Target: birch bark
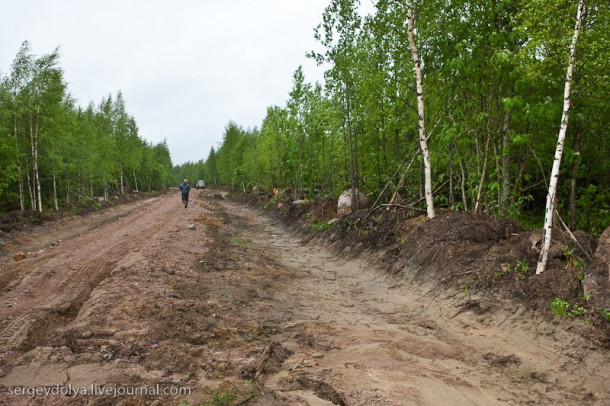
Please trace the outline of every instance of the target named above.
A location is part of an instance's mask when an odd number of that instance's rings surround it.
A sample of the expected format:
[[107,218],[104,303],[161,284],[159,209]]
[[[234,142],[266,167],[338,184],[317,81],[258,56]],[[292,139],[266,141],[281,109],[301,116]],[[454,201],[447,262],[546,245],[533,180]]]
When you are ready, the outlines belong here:
[[545,211],[545,217],[543,233],[543,244],[536,270],[536,274],[540,274],[545,271],[548,259],[548,254],[550,247],[552,235],[553,214],[555,210],[555,202],[560,166],[568,123],[571,101],[571,89],[572,79],[575,61],[575,52],[581,26],[582,17],[585,5],[585,0],[580,0],[578,6],[576,21],[572,41],[570,48],[570,57],[566,77],[564,92],[564,105],[554,160],[549,183],[549,189]]
[[435,213],[433,201],[430,158],[425,130],[423,88],[423,82],[421,66],[418,50],[415,42],[414,33],[413,0],[409,0],[408,5],[408,35],[410,48],[413,62],[415,66],[417,99],[418,117],[418,127],[420,148],[423,158],[424,167],[425,187],[424,185],[427,210],[427,214],[430,219],[435,217]]

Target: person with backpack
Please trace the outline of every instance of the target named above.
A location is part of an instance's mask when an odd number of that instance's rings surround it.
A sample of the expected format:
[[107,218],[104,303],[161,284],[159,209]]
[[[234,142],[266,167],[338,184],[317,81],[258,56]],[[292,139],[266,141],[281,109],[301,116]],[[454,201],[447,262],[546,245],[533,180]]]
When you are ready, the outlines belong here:
[[180,189],[182,197],[182,201],[184,205],[185,208],[187,208],[190,189],[190,186],[187,179],[184,179],[183,183],[181,184],[180,185]]

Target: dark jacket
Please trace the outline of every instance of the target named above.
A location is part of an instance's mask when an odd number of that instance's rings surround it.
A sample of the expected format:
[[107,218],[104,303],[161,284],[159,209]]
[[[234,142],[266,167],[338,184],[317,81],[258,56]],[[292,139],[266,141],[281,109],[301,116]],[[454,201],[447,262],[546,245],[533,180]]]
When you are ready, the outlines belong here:
[[190,191],[190,186],[187,182],[184,182],[180,185],[180,189],[182,193],[182,195],[184,195],[188,196],[188,195]]

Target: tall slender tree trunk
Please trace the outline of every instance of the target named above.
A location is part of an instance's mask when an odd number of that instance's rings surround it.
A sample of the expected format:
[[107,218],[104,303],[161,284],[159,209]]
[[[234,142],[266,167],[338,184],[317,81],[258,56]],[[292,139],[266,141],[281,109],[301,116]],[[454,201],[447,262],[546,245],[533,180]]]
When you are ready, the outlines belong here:
[[108,201],[109,199],[108,181],[107,178],[106,174],[104,172],[103,181],[103,187],[104,201]]
[[[493,147],[493,151],[496,163],[496,168],[495,173],[497,184],[501,185],[502,181],[501,164],[501,152],[499,152],[498,145],[494,142],[492,142]],[[499,207],[502,197],[502,191],[500,186],[497,189],[497,199],[496,199],[498,207]]]
[[66,204],[69,205],[71,204],[70,193],[70,187],[71,185],[68,177],[65,182],[65,187],[66,193],[65,197],[66,201]]
[[124,179],[123,164],[121,160],[119,163],[119,168],[120,186],[120,194],[123,195],[124,193]]
[[346,91],[345,95],[346,109],[346,123],[348,139],[348,143],[350,158],[350,170],[351,198],[352,202],[351,209],[353,212],[359,209],[359,180],[356,147],[355,139],[352,126],[351,113],[351,88],[349,84],[345,83]]
[[[24,204],[24,190],[23,179],[22,170],[20,162],[19,156],[17,156],[17,161],[18,181],[19,199],[20,205],[20,209],[23,213],[25,207]],[[16,153],[19,154],[19,152]]]
[[387,173],[388,171],[387,143],[386,128],[386,118],[384,97],[385,91],[381,94],[381,136],[382,158],[382,162],[383,164],[382,169],[382,173]]
[[572,79],[575,62],[576,47],[578,39],[585,6],[585,0],[580,0],[578,6],[576,21],[572,41],[570,48],[570,58],[567,70],[564,91],[564,99],[563,110],[558,138],[554,160],[549,183],[549,192],[547,197],[543,235],[543,244],[536,270],[536,274],[540,274],[545,271],[548,259],[548,254],[550,247],[552,235],[553,216],[555,209],[555,204],[560,165],[564,146],[565,136],[567,131],[571,102],[571,91]]
[[39,111],[37,111],[37,114],[35,130],[35,139],[34,148],[33,165],[34,173],[36,189],[37,203],[38,212],[42,213],[43,209],[42,210],[41,190],[41,186],[39,174],[38,161],[38,144],[39,122]]
[[56,182],[56,174],[54,170],[53,171],[53,176],[52,174],[53,182],[53,194],[54,208],[57,212],[59,210],[58,205],[57,189]]
[[435,218],[432,190],[431,169],[431,165],[425,130],[424,99],[423,94],[423,80],[419,55],[414,36],[414,31],[413,0],[408,0],[408,31],[409,43],[413,60],[415,67],[417,99],[418,115],[418,125],[420,149],[423,157],[425,182],[425,193],[428,219]]
[[[84,179],[82,175],[82,172],[79,171],[77,175],[76,184],[76,196],[80,198],[80,195],[84,195],[85,193]],[[78,198],[77,201],[79,200]]]
[[488,131],[485,150],[484,155],[483,167],[482,167],[480,179],[477,191],[477,194],[473,210],[476,214],[479,210],[481,197],[486,175],[489,151],[489,147],[491,136],[490,132]]
[[[522,155],[520,159],[519,169],[517,174],[513,188],[513,195],[518,199],[522,196],[523,192],[523,179],[526,168],[528,163],[528,159],[532,146],[535,141],[535,138],[532,138],[529,143],[527,147],[523,151]],[[526,120],[525,124],[524,133],[528,134],[529,128],[529,120]]]
[[576,216],[576,193],[578,173],[580,168],[580,144],[581,136],[580,131],[577,127],[575,130],[575,136],[573,144],[574,158],[571,171],[570,191],[569,214],[569,228],[573,230],[577,227]]
[[27,179],[28,189],[30,201],[30,209],[35,211],[36,207],[36,203],[34,190],[34,186],[32,183],[32,176],[30,172],[30,163],[28,159],[26,157],[26,163]]
[[36,113],[36,121],[30,114],[30,142],[31,146],[32,168],[33,185],[32,186],[33,202],[32,209],[42,212],[41,196],[41,192],[38,169],[38,119],[39,109]]
[[462,160],[459,161],[459,162],[461,173],[461,191],[462,199],[465,211],[468,211],[468,201],[466,191],[466,177],[464,167],[463,168]]
[[137,175],[135,169],[133,172],[134,181],[135,191],[138,192],[139,192],[138,186]]
[[381,152],[382,154],[381,147],[381,131],[377,129],[376,144],[376,150],[375,171],[377,179],[377,186],[378,190],[382,190],[383,186],[382,174],[381,161]]
[[425,181],[424,179],[425,177],[423,167],[423,163],[419,162],[418,168],[419,168],[418,176],[419,186],[419,199],[424,199],[425,201],[425,184],[424,186]]
[[15,138],[15,142],[16,166],[18,174],[18,186],[20,207],[20,211],[24,212],[24,199],[23,178],[21,165],[19,140],[18,137],[17,110],[16,97],[17,99],[17,91],[15,88],[13,107],[13,134]]
[[454,155],[452,145],[450,145],[449,168],[449,184],[450,182],[449,191],[449,199],[448,204],[451,209],[454,205],[455,196],[454,195],[454,158],[453,160]]
[[[510,146],[511,141],[510,138],[510,128],[512,109],[508,109],[504,115],[502,135],[503,135],[502,144],[502,172],[500,200],[500,212],[502,215],[506,215],[508,211],[508,206],[511,193],[510,186],[510,167],[511,163]],[[511,87],[510,95],[511,99],[514,95],[514,91]]]

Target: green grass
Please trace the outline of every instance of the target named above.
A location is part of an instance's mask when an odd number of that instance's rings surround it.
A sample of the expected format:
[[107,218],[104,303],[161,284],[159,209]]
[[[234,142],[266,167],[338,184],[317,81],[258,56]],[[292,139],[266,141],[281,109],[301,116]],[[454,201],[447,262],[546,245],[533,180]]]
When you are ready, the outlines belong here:
[[233,401],[235,401],[237,397],[235,389],[231,388],[223,391],[217,390],[212,393],[212,397],[210,401],[199,404],[198,406],[227,406],[231,405]]
[[252,240],[251,238],[242,238],[237,237],[233,238],[233,243],[237,245],[242,247],[247,248],[248,244],[249,244],[253,241]]
[[559,317],[561,317],[567,315],[567,313],[569,306],[569,302],[565,301],[560,298],[556,297],[551,303],[550,305],[550,309],[552,313]]
[[329,230],[332,226],[332,225],[325,221],[321,222],[312,223],[309,227],[310,229],[314,231],[324,231]]
[[558,317],[568,316],[574,318],[582,318],[587,324],[589,321],[586,314],[587,312],[586,308],[581,306],[577,304],[570,305],[570,303],[558,297],[557,297],[550,303],[550,311]]

